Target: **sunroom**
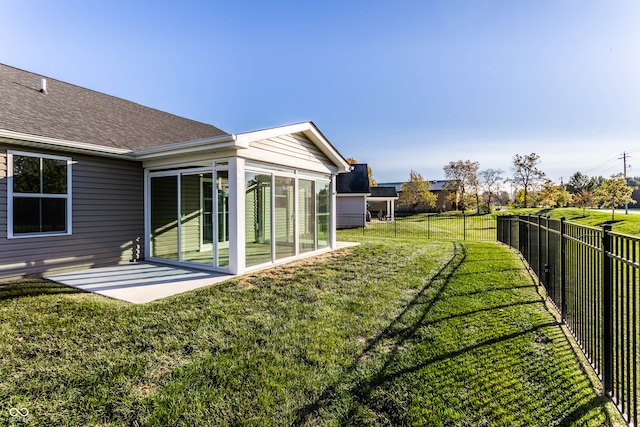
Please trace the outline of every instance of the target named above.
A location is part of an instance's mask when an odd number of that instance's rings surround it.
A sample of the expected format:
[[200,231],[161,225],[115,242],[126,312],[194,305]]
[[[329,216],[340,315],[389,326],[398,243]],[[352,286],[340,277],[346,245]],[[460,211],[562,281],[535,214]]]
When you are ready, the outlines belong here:
[[234,274],[238,274],[335,248],[335,175],[350,170],[347,162],[311,122],[236,135],[226,135],[137,151],[136,158],[143,161],[145,172],[145,259],[153,261],[184,265]]

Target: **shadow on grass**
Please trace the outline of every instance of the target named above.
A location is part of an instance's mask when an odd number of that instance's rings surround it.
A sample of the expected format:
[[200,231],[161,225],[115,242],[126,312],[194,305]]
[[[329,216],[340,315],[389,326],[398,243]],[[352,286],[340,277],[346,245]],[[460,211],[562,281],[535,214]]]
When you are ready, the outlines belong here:
[[[423,305],[419,319],[407,328],[403,328],[398,341],[391,352],[380,372],[384,371],[394,359],[393,355],[397,352],[402,342],[406,341],[408,337],[412,336],[423,323],[434,305],[440,298],[450,281],[454,273],[467,257],[464,247],[459,243],[454,243],[454,252],[452,257],[420,290],[397,317],[379,334],[371,340],[356,359],[346,370],[344,377],[356,371],[364,358],[383,340],[398,334],[396,326],[401,323],[414,306]],[[335,384],[326,389],[315,401],[301,408],[298,412],[294,425],[305,424],[317,414],[322,408],[330,406],[339,384]],[[433,288],[437,289],[436,294],[425,303],[421,302],[428,290]],[[358,384],[350,390],[351,394],[360,394],[357,388],[364,387],[371,389],[372,385]]]
[[596,409],[605,405],[607,401],[605,397],[601,396],[594,396],[593,398],[576,408],[570,413],[557,425],[563,427],[568,427],[574,425],[579,421],[583,424],[586,424],[588,421],[587,416],[588,418],[589,413]]
[[[313,425],[328,412],[341,411],[339,424],[375,424],[408,425],[418,420],[435,425],[471,423],[487,424],[496,423],[507,425],[514,421],[513,414],[524,417],[515,424],[523,425],[538,422],[537,416],[547,416],[550,409],[561,426],[600,420],[604,399],[589,393],[590,387],[586,378],[569,382],[567,387],[575,388],[575,395],[569,395],[549,377],[566,380],[565,369],[578,359],[568,344],[557,347],[553,363],[527,364],[540,358],[539,354],[549,351],[546,346],[564,336],[558,322],[543,316],[532,323],[515,323],[509,328],[495,330],[476,341],[472,339],[465,343],[463,336],[438,351],[436,347],[430,348],[427,332],[433,325],[438,331],[447,320],[469,318],[487,312],[544,304],[541,299],[517,301],[437,316],[434,306],[444,298],[452,298],[450,286],[468,256],[462,243],[454,243],[453,257],[420,290],[383,331],[370,340],[337,382],[330,385],[313,401],[297,411],[293,425]],[[416,386],[419,393],[403,402],[402,394]],[[504,290],[536,287],[516,285],[498,288]],[[410,403],[412,399],[425,399],[421,404]],[[474,326],[472,321],[453,324]],[[519,369],[527,373],[512,375]],[[447,408],[449,399],[456,403]],[[371,364],[375,358],[381,362]],[[519,358],[524,351],[525,357]]]
[[49,295],[70,294],[83,293],[83,291],[79,289],[63,285],[44,279],[22,279],[17,281],[2,284],[0,282],[0,301],[3,300],[44,295]]

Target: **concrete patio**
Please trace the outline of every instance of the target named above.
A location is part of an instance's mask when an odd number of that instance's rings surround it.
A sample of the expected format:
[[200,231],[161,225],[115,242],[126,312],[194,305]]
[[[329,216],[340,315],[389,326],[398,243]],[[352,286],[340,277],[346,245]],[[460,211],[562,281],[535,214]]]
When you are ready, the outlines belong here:
[[183,267],[141,262],[110,267],[96,268],[76,272],[46,276],[45,278],[68,286],[133,303],[145,303],[227,280],[236,276],[233,275],[201,270],[191,269]]
[[[235,275],[171,265],[146,262],[124,264],[110,267],[94,268],[82,271],[44,276],[44,278],[69,286],[86,291],[136,304],[145,303],[170,296],[228,280],[237,276]],[[337,242],[335,250],[360,244],[358,243],[348,242]],[[310,257],[319,255],[315,253],[309,255]]]

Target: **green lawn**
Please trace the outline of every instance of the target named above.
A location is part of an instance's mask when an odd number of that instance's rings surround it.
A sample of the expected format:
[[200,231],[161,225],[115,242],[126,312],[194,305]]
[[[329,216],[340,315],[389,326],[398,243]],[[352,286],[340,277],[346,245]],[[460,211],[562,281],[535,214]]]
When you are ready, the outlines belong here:
[[367,240],[361,246],[280,267],[150,304],[136,306],[35,280],[0,286],[0,422],[10,421],[9,408],[27,408],[29,425],[348,425],[519,426],[579,425],[598,426],[610,424],[604,400],[596,394],[575,353],[514,252],[495,243],[383,240]]
[[367,223],[365,228],[343,229],[338,231],[339,239],[346,239],[366,237],[377,238],[410,238],[456,240],[491,241],[496,241],[496,220],[494,215],[468,215],[464,216],[459,213],[443,214],[428,214],[422,213],[404,217],[398,217],[393,221],[383,221],[373,220]]

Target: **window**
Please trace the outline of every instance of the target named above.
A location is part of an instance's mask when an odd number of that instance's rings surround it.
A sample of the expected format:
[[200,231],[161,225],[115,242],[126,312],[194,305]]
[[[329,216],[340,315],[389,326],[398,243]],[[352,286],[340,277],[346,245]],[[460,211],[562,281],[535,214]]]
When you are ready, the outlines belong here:
[[71,234],[71,158],[18,152],[8,152],[8,172],[9,177],[8,188],[8,237],[30,237],[28,236]]

